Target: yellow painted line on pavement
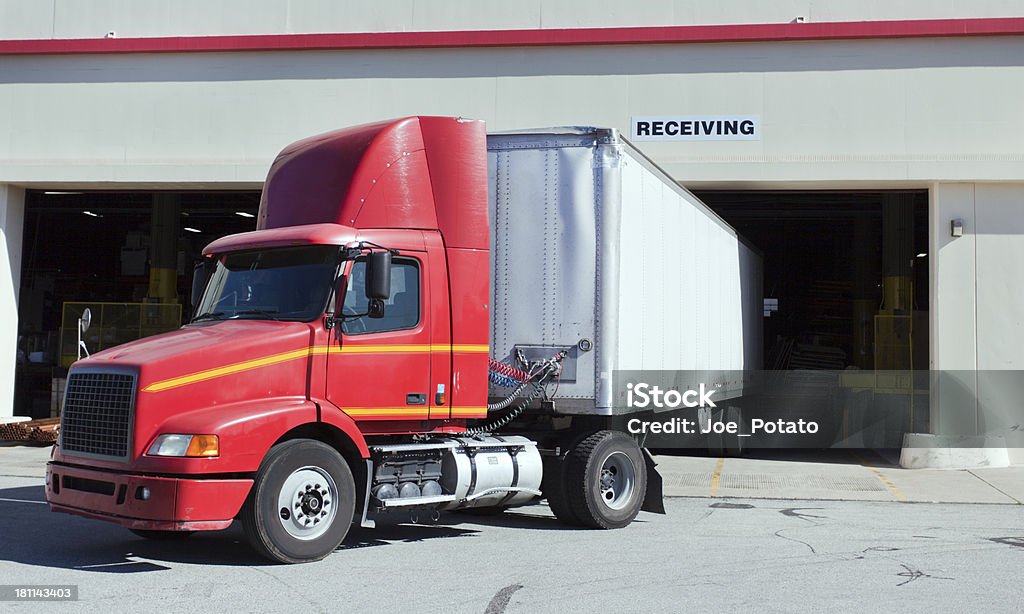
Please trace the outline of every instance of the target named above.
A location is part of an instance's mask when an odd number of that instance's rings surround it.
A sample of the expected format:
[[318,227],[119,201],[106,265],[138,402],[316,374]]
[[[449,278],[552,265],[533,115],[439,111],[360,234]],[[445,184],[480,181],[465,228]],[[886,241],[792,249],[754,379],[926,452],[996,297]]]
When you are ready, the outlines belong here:
[[712,475],[710,487],[710,497],[716,497],[719,487],[723,467],[725,459],[724,457],[720,457],[717,462]]
[[897,501],[905,502],[907,499],[905,495],[880,471],[876,468],[870,465],[866,459],[859,455],[855,454],[853,455],[861,465],[873,473],[890,491]]

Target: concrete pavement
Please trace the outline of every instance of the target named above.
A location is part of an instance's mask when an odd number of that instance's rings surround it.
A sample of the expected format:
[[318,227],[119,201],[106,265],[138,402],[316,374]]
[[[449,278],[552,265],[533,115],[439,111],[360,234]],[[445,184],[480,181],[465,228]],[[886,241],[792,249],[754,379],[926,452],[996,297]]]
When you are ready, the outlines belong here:
[[19,477],[37,477],[41,479],[45,478],[45,464],[49,460],[51,445],[24,445],[7,442],[0,442],[0,476]]
[[657,455],[658,470],[663,475],[665,496],[698,497],[745,497],[779,499],[884,501],[946,503],[1024,504],[1024,466],[1001,468],[961,470],[931,469],[904,469],[872,452],[853,453],[845,451],[755,451],[743,458],[721,458],[702,456]]
[[252,554],[238,525],[221,532],[199,534],[181,542],[150,542],[114,525],[46,511],[40,478],[0,477],[0,575],[3,584],[78,585],[79,603],[2,603],[5,612],[130,612],[156,608],[162,611],[328,612],[479,613],[484,614],[608,612],[820,612],[851,611],[952,612],[956,611],[1019,612],[1019,568],[1024,547],[1020,508],[1009,505],[903,505],[891,502],[668,498],[666,516],[643,513],[629,528],[613,531],[576,530],[559,524],[542,504],[488,518],[444,513],[438,525],[382,524],[372,531],[354,528],[339,551],[317,563],[294,566],[272,565]]
[[[43,499],[43,468],[49,449],[0,445],[0,575],[3,584],[78,585],[80,603],[2,603],[9,611],[135,612],[156,603],[162,611],[249,611],[358,612],[381,609],[403,612],[531,613],[720,611],[811,612],[898,610],[908,612],[964,611],[1019,612],[1018,578],[1024,540],[1020,503],[1024,480],[1021,468],[962,471],[899,470],[880,458],[795,453],[736,459],[658,455],[667,495],[665,516],[642,513],[633,525],[618,531],[577,530],[559,524],[544,505],[533,505],[490,518],[445,513],[438,524],[410,525],[400,515],[372,530],[354,528],[340,550],[321,562],[296,566],[275,566],[253,555],[238,524],[224,531],[198,534],[181,542],[150,542],[112,524],[49,512]],[[900,505],[898,501],[952,500],[976,504]]]

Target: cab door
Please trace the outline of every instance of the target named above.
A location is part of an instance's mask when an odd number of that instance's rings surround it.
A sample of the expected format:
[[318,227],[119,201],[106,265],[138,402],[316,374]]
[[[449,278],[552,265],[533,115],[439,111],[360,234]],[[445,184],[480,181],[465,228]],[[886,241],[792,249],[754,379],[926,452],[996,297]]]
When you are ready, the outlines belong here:
[[[366,263],[362,257],[346,264],[344,289],[337,315],[343,317],[332,330],[327,359],[327,399],[356,421],[419,421],[428,420],[433,399],[429,389],[431,358],[428,268],[425,252],[403,250],[392,261],[390,297],[385,301],[384,318],[370,318],[365,315],[369,306],[364,290]],[[408,427],[414,431],[418,423]],[[372,426],[363,430],[373,432]]]

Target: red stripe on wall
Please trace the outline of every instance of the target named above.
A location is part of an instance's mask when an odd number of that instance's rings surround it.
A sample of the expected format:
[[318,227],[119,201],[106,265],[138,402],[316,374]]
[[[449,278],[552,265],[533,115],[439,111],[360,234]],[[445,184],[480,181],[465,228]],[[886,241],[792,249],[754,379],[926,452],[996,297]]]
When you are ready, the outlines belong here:
[[339,33],[85,39],[0,40],[0,55],[144,53],[229,52],[307,50],[390,49],[610,45],[722,43],[944,37],[1024,35],[1024,18],[980,18],[964,19],[766,24],[687,26],[419,32]]

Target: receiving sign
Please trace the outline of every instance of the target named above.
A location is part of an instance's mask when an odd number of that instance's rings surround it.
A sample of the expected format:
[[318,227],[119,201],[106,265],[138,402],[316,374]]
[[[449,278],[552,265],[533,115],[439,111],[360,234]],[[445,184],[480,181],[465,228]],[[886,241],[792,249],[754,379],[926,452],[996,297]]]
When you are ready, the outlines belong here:
[[760,118],[756,116],[641,116],[632,118],[631,139],[637,141],[715,141],[738,140],[760,140]]

